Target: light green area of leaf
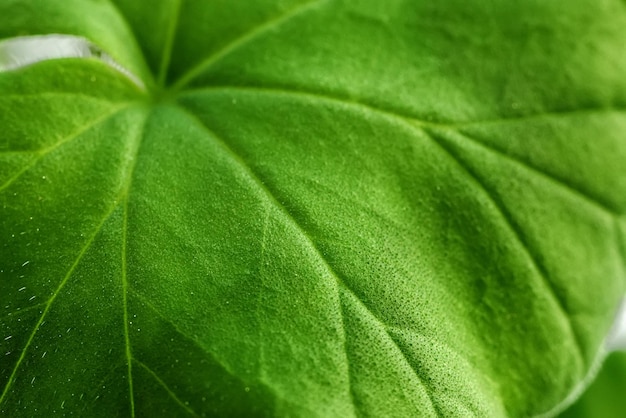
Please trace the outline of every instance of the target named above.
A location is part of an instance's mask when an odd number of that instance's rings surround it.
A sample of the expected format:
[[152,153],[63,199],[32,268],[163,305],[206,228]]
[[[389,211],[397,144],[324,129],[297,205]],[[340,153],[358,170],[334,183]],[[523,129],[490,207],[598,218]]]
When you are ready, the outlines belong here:
[[361,416],[528,417],[553,409],[585,377],[599,351],[625,289],[626,193],[626,4],[617,0],[524,1],[398,0],[239,1],[5,0],[0,5],[0,37],[62,32],[88,38],[146,82],[147,93],[101,61],[72,59],[48,61],[0,75],[0,413],[12,416]]
[[593,418],[597,417],[608,418],[622,418],[626,409],[626,352],[615,352],[608,357],[596,379],[578,401],[560,416],[562,418]]

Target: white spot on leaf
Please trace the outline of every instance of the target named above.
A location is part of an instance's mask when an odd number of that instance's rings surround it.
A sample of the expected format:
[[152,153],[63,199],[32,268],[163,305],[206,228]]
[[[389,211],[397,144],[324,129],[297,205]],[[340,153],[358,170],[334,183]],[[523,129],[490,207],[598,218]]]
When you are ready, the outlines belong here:
[[626,350],[626,296],[622,301],[617,313],[611,330],[607,339],[606,346],[608,351]]
[[[83,37],[63,34],[51,34],[47,35],[26,36],[7,39],[0,42],[0,71],[11,71],[47,60],[67,58],[91,58],[99,60],[120,72],[142,89],[146,87],[141,80],[117,62],[100,48]],[[91,76],[90,81],[97,82],[96,76]]]

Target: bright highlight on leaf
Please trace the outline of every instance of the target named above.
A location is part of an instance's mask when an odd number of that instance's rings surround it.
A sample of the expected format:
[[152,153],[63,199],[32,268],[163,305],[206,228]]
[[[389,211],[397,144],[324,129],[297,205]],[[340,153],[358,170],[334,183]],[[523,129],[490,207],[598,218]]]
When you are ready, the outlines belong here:
[[391,0],[263,0],[253,1],[9,0],[0,3],[0,52],[19,39],[81,39],[79,53],[53,52],[28,54],[0,75],[0,413],[10,416],[360,416],[525,417],[558,413],[605,354],[604,345],[626,287],[626,53],[626,8],[621,1],[515,2]]
[[47,35],[43,36],[33,36],[13,38],[0,42],[0,71],[8,71],[31,65],[44,60],[70,58],[91,58],[98,59],[116,69],[128,77],[140,87],[144,87],[141,81],[109,56],[87,40],[76,36],[60,35]]
[[609,334],[607,341],[607,347],[609,351],[618,350],[626,350],[626,298],[624,298],[621,304],[614,321],[613,326]]

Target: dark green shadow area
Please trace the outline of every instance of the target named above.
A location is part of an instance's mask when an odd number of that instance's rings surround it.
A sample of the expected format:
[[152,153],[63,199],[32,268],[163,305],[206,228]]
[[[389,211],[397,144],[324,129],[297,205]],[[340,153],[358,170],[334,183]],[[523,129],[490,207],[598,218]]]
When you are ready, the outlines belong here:
[[594,382],[577,402],[566,411],[559,416],[562,418],[622,418],[626,415],[626,352],[614,352],[606,360],[602,369]]

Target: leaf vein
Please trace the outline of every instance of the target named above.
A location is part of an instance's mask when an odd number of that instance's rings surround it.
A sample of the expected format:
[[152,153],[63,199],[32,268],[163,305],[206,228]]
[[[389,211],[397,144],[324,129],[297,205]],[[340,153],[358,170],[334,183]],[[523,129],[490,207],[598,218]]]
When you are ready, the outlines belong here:
[[350,358],[348,354],[348,346],[347,339],[346,322],[345,318],[346,316],[338,287],[337,286],[338,293],[339,303],[338,301],[341,319],[343,343],[343,350],[345,354],[346,366],[347,370],[348,386],[348,394],[350,398],[353,411],[355,416],[358,417],[360,416],[358,406],[357,408],[356,396],[353,385],[352,381],[353,379],[352,375],[353,373]]
[[22,313],[27,312],[34,309],[39,308],[46,305],[47,302],[42,302],[37,304],[29,306],[25,308],[14,310],[16,311],[9,312],[4,315],[5,318],[8,317]]
[[204,352],[208,352],[208,350],[195,338],[184,332],[173,322],[169,319],[163,314],[143,295],[136,290],[129,286],[128,292],[138,299],[146,306],[165,322],[172,326],[177,333],[184,338],[190,341]]
[[384,332],[389,341],[390,341],[401,356],[404,363],[412,372],[418,381],[422,385],[434,411],[440,416],[444,416],[439,409],[433,398],[434,397],[432,389],[421,376],[417,367],[414,367],[408,356],[390,332],[391,327],[384,323],[363,301],[332,269],[327,263],[331,271],[337,279],[339,284],[348,291],[349,296],[355,299],[358,304],[362,306],[365,311],[376,323]]
[[131,416],[135,418],[135,409],[134,394],[132,374],[132,354],[129,330],[128,299],[128,290],[129,286],[128,282],[127,271],[128,213],[128,207],[130,192],[140,150],[145,135],[145,131],[149,118],[149,114],[147,114],[139,132],[135,139],[134,149],[129,147],[126,154],[126,162],[129,167],[125,167],[126,171],[126,183],[124,189],[124,202],[123,213],[122,236],[121,261],[122,266],[121,277],[124,327],[125,351],[128,373],[129,395],[131,411]]
[[131,410],[131,416],[135,417],[135,410],[134,395],[132,373],[132,355],[129,331],[128,298],[127,262],[127,241],[128,207],[128,195],[125,196],[124,203],[122,234],[122,249],[121,254],[122,260],[122,272],[121,276],[122,280],[123,312],[124,327],[125,353],[127,365],[129,391],[129,395]]
[[14,367],[0,398],[0,404],[4,401],[15,379],[18,369],[24,360],[29,349],[32,344],[37,333],[44,321],[54,302],[62,290],[65,286],[87,252],[95,240],[98,234],[106,222],[110,217],[119,204],[114,203],[108,210],[103,218],[96,227],[94,232],[88,239],[85,244],[81,249],[77,257],[51,296],[46,303],[45,307],[39,319],[35,325]]
[[299,88],[275,86],[233,85],[214,85],[210,86],[200,86],[187,89],[181,92],[181,96],[191,95],[204,92],[217,91],[238,91],[265,94],[277,94],[294,95],[332,102],[342,103],[349,106],[361,107],[392,116],[406,119],[425,127],[457,129],[465,127],[492,124],[516,123],[522,121],[544,118],[568,117],[589,114],[608,113],[612,112],[619,113],[626,113],[626,104],[615,104],[607,106],[591,106],[583,108],[573,109],[554,110],[490,119],[482,119],[462,121],[428,120],[420,117],[409,111],[404,111],[387,106],[376,105],[360,98],[353,98],[341,92],[316,92]]
[[[466,136],[466,134],[459,129],[464,126],[481,124],[486,122],[480,121],[465,123],[453,123],[449,124],[434,122],[429,122],[410,115],[404,114],[392,109],[377,106],[343,97],[294,89],[263,87],[231,86],[214,86],[188,90],[182,95],[192,95],[200,93],[209,93],[213,91],[228,91],[290,96],[336,104],[357,109],[364,113],[373,113],[397,120],[401,120],[415,127],[422,129],[434,128],[445,129],[451,129]],[[601,210],[613,216],[622,214],[621,212],[613,209],[599,199],[573,187],[562,180],[526,163],[515,157],[500,152],[475,139],[474,141],[493,151],[498,152],[509,159],[526,166],[536,173],[550,179],[557,184]],[[499,119],[505,122],[517,121],[528,118],[536,118],[548,115],[559,116],[576,115],[582,112],[589,113],[603,113],[609,111],[626,112],[626,108],[618,107],[614,108],[601,108],[537,114],[521,118]]]
[[622,215],[619,209],[609,207],[609,204],[602,202],[601,198],[592,196],[578,189],[574,186],[570,184],[565,180],[549,174],[536,167],[531,164],[510,155],[484,143],[484,142],[470,135],[466,131],[455,130],[457,133],[486,151],[492,152],[500,157],[513,162],[524,167],[542,178],[546,179],[552,183],[568,190],[571,194],[576,195],[579,199],[583,200],[613,217],[618,217]]
[[400,352],[409,365],[411,369],[424,388],[434,409],[437,410],[428,386],[424,382],[416,369],[411,366],[405,354],[388,332],[386,326],[356,294],[347,284],[343,278],[337,273],[323,254],[319,249],[313,238],[297,219],[277,197],[261,178],[241,156],[232,149],[229,145],[207,126],[194,114],[186,108],[180,107],[196,125],[206,132],[208,137],[212,139],[227,153],[241,170],[253,181],[266,197],[298,230],[313,252],[324,264],[338,286],[345,288],[348,292],[356,298],[367,311],[382,327],[389,339]]
[[82,126],[77,130],[68,135],[52,145],[34,152],[38,154],[23,167],[19,170],[0,187],[0,193],[7,189],[12,184],[16,181],[25,173],[45,157],[54,151],[80,137],[85,133],[97,126],[105,122],[123,110],[131,106],[131,103],[124,103],[123,105],[115,107],[112,111],[104,114]]
[[[129,293],[138,299],[163,321],[168,324],[183,338],[189,341],[203,352],[208,354],[214,362],[221,367],[231,376],[246,385],[249,383],[241,378],[224,364],[217,359],[214,354],[197,339],[182,330],[173,322],[169,319],[147,299],[148,298],[131,287],[129,287]],[[263,379],[259,379],[257,382],[261,384],[277,397],[280,397],[270,385],[266,383]],[[138,359],[132,358],[136,361]]]
[[178,27],[183,0],[173,0],[175,1],[167,35],[158,76],[157,84],[160,86],[164,86],[171,61],[174,43],[176,38],[177,29]]
[[134,361],[155,379],[158,383],[160,385],[164,388],[170,397],[181,407],[192,416],[200,416],[196,412],[183,402],[155,372],[145,364],[137,359],[133,358]]
[[528,257],[534,269],[538,274],[547,289],[550,293],[559,311],[565,320],[568,330],[577,349],[582,365],[586,365],[584,352],[580,340],[563,301],[550,280],[546,269],[535,255],[520,228],[504,205],[479,177],[455,152],[440,141],[428,130],[424,130],[436,145],[444,152],[471,178],[475,185],[484,191],[485,195],[491,202],[497,210],[505,224]]
[[276,28],[317,5],[327,0],[313,0],[302,3],[271,19],[253,28],[224,46],[216,52],[207,57],[180,77],[180,78],[172,87],[173,91],[178,91],[182,89],[200,75],[222,59],[243,46],[249,43],[263,34],[271,30]]

